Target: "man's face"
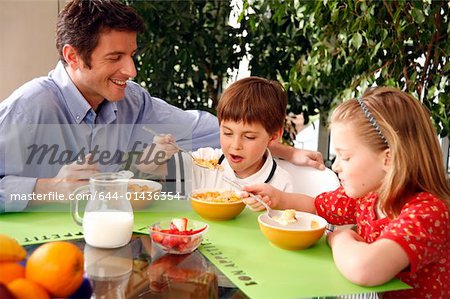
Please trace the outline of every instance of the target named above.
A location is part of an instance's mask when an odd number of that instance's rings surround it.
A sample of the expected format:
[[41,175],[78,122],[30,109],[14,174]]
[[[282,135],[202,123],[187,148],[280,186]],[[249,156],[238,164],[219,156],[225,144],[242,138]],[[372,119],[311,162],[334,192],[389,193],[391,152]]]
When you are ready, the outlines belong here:
[[78,56],[78,67],[71,72],[71,78],[79,90],[94,109],[95,110],[101,102],[105,99],[109,101],[119,101],[123,99],[125,95],[126,81],[136,76],[136,70],[133,58],[137,48],[136,37],[136,32],[118,31],[106,31],[101,33],[98,44],[92,53],[91,58],[91,66],[90,70],[82,61]]

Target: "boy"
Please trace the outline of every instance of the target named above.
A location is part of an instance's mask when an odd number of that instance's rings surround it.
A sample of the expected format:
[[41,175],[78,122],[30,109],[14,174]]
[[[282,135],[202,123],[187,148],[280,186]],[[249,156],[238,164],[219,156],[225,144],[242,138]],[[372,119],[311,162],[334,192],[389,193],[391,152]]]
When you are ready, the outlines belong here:
[[[258,183],[267,183],[281,190],[287,191],[293,189],[292,176],[274,162],[268,147],[278,142],[282,134],[287,102],[287,96],[281,85],[277,82],[257,77],[248,77],[237,81],[228,87],[224,92],[218,105],[218,118],[220,130],[220,139],[221,149],[201,148],[193,153],[194,157],[204,160],[218,160],[218,167],[214,170],[198,166],[193,160],[192,167],[192,189],[205,188],[231,188],[229,184],[223,180],[224,175],[243,185]],[[166,151],[170,157],[177,150],[173,138],[169,135],[164,136],[156,136],[154,142],[158,145],[158,149]]]

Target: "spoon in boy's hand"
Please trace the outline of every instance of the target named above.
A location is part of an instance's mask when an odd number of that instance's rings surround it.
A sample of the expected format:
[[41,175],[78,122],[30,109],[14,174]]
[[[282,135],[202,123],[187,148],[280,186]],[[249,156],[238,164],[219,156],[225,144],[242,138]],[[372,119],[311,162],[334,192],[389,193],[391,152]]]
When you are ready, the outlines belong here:
[[[220,165],[219,165],[212,160],[211,161],[197,158],[193,156],[190,152],[180,147],[175,143],[177,142],[171,142],[171,144],[175,146],[178,150],[184,152],[190,156],[196,165],[201,166],[199,167],[207,168],[213,170],[217,169],[216,168],[220,169]],[[157,136],[164,135],[159,133],[158,133],[149,127],[148,126],[144,126],[141,128],[146,131],[153,134],[153,135]]]
[[[259,197],[249,192],[247,192],[251,198],[255,199],[257,201],[263,205],[267,211],[268,215],[268,216],[276,221],[281,218],[283,213],[281,211],[275,210],[269,207],[270,206]],[[243,191],[243,187],[237,182],[229,177],[223,176],[223,180],[227,182],[242,191]],[[294,217],[296,220],[295,216]]]

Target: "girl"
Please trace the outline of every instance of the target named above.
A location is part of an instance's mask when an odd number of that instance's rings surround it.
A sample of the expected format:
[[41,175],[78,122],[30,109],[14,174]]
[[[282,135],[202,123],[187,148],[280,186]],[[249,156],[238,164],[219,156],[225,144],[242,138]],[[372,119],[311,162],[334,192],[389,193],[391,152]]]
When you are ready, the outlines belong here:
[[[428,113],[418,100],[395,88],[379,87],[367,90],[361,98],[346,101],[337,107],[331,118],[331,135],[336,154],[333,170],[339,175],[341,187],[334,191],[324,193],[313,199],[304,195],[282,192],[264,184],[249,186],[244,190],[261,195],[273,208],[282,209],[290,208],[319,214],[333,225],[356,224],[356,231],[343,229],[329,233],[327,238],[337,267],[346,278],[355,283],[366,286],[380,285],[396,277],[410,285],[413,289],[386,293],[383,298],[450,298],[450,221],[449,214],[450,190],[437,137]],[[249,197],[246,201],[254,210],[260,210],[261,206]]]

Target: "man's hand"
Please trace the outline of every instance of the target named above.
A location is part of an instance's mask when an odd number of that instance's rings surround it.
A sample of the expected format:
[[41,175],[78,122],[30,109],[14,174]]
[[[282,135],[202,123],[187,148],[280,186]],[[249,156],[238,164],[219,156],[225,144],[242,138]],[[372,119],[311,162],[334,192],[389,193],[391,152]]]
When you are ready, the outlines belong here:
[[297,165],[309,166],[322,170],[326,169],[325,168],[325,166],[323,162],[323,158],[321,153],[316,151],[307,150],[299,149],[295,149],[295,150],[291,158],[290,162]]
[[69,195],[77,188],[83,185],[86,185],[89,178],[98,172],[98,166],[90,161],[93,159],[90,153],[84,159],[80,159],[77,161],[63,166],[54,178],[41,178],[37,180],[34,190],[35,193],[39,194],[43,194],[51,192],[56,192],[64,194],[67,200]]
[[164,158],[163,156],[164,161],[170,160],[174,154],[176,154],[179,150],[179,149],[174,138],[171,134],[166,134],[168,135],[159,135],[154,137],[153,142],[155,145],[155,152],[163,152],[164,154]]
[[171,159],[173,155],[177,153],[179,149],[174,138],[170,133],[166,135],[159,135],[155,136],[153,140],[153,144],[144,149],[142,156],[146,158],[147,163],[140,163],[136,164],[136,168],[141,171],[148,173],[152,172],[155,174],[162,174],[165,170],[165,166],[167,161]]
[[310,166],[321,170],[325,170],[325,166],[323,162],[323,158],[321,153],[319,152],[308,150],[299,149],[279,143],[275,143],[269,147],[269,148],[273,156],[286,160],[294,164],[301,166]]

